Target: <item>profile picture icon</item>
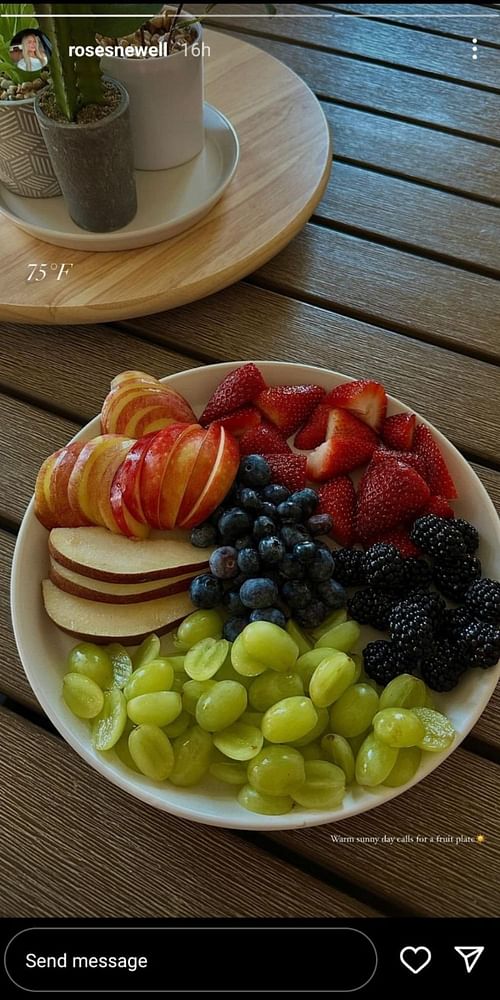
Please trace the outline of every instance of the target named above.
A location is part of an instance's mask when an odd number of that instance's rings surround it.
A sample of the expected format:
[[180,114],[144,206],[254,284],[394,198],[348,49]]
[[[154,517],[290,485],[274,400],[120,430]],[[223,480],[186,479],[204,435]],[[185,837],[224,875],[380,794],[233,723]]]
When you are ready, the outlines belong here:
[[31,28],[26,28],[16,34],[11,40],[9,47],[9,54],[10,58],[17,68],[26,72],[38,72],[47,66],[51,55],[51,48],[49,40],[39,29]]

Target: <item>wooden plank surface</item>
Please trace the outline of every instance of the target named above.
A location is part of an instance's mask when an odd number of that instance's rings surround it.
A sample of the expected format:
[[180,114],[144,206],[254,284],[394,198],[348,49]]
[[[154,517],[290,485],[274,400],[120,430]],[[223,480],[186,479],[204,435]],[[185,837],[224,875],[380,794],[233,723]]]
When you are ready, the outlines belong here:
[[160,812],[125,794],[88,767],[62,740],[0,708],[0,778],[2,789],[2,895],[0,916],[67,917],[263,917],[355,917],[380,915],[376,910],[280,859],[268,856],[264,850],[228,831],[198,825]]
[[494,11],[493,6],[474,4],[431,4],[419,3],[418,6],[411,4],[323,4],[319,6],[336,12],[357,13],[376,18],[384,17],[384,21],[400,24],[413,30],[419,28],[437,34],[457,37],[469,41],[473,36],[477,37],[480,43],[500,47],[500,13]]
[[9,593],[11,565],[15,542],[15,535],[0,529],[0,695],[6,695],[14,701],[38,712],[42,711],[21,666],[13,633],[10,611],[10,597]]

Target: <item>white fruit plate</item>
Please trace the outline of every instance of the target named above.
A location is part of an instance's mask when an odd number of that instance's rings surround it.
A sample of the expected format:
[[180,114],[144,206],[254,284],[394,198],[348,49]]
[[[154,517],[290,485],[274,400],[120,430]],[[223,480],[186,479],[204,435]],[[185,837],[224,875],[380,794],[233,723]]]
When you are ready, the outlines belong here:
[[[48,567],[47,532],[36,519],[33,499],[25,514],[16,545],[12,573],[11,600],[14,631],[21,659],[29,681],[43,709],[61,734],[83,759],[109,780],[137,798],[162,810],[203,823],[243,829],[270,830],[308,827],[344,819],[382,805],[423,779],[442,763],[471,730],[491,697],[498,678],[500,666],[486,670],[469,670],[451,693],[436,697],[437,706],[449,716],[457,732],[456,741],[447,752],[438,754],[426,753],[416,776],[403,788],[349,789],[341,807],[333,811],[310,811],[297,808],[285,816],[260,816],[244,810],[237,802],[234,790],[210,779],[195,788],[178,788],[167,783],[156,783],[127,769],[112,753],[102,755],[92,749],[88,725],[73,716],[63,701],[61,693],[66,654],[75,642],[56,628],[45,614],[41,597],[41,581],[46,577]],[[500,524],[491,500],[472,469],[450,442],[430,424],[461,495],[455,506],[457,514],[474,523],[481,535],[480,554],[484,575],[500,578]],[[189,400],[196,413],[200,413],[217,384],[237,363],[233,362],[202,367],[172,375],[164,380]],[[268,384],[318,383],[328,389],[349,380],[345,375],[316,367],[297,364],[257,361]],[[99,433],[99,421],[96,416],[76,437],[87,440]],[[389,413],[409,409],[394,398],[389,397]],[[371,638],[370,630],[365,629],[360,648]],[[164,637],[162,646],[166,652],[171,647],[171,639]]]

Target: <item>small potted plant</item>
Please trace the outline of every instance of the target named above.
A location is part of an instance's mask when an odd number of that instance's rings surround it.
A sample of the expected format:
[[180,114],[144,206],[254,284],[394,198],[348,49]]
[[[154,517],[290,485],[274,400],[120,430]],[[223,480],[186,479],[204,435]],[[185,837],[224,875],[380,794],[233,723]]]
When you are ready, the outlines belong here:
[[[9,192],[26,197],[43,198],[60,195],[60,190],[35,113],[34,105],[35,95],[46,86],[49,74],[47,68],[32,72],[24,70],[11,60],[11,42],[23,29],[36,27],[32,4],[2,4],[0,8],[2,15],[0,19],[0,181]],[[22,41],[28,49],[32,36],[25,35]]]
[[[103,76],[96,55],[75,55],[72,49],[92,47],[95,43],[95,26],[92,5],[38,4],[33,4],[39,24],[52,46],[50,66],[51,86],[38,94],[35,100],[36,116],[71,217],[81,228],[95,232],[109,232],[125,226],[135,215],[137,206],[129,112],[129,94],[120,82]],[[52,16],[77,13],[82,17]],[[117,13],[120,5],[113,5]]]

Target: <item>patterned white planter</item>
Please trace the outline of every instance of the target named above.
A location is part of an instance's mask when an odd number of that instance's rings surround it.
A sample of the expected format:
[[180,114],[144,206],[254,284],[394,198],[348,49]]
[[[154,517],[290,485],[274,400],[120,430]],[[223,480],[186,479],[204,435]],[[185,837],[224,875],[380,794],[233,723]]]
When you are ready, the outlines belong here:
[[28,197],[45,198],[60,195],[61,191],[52,167],[51,162],[34,110],[34,99],[30,98],[22,101],[0,102],[0,182],[12,193]]

